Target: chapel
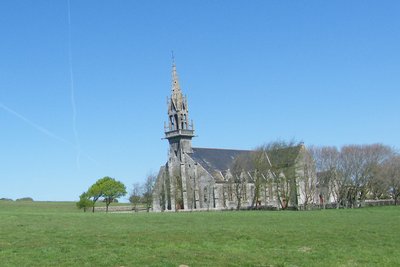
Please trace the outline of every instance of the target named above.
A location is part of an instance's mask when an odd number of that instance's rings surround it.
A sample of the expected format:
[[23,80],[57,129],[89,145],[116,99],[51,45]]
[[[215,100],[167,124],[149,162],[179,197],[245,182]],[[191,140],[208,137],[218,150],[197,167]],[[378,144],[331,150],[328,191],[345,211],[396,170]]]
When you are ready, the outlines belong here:
[[[175,61],[172,65],[172,90],[167,102],[168,121],[164,125],[165,138],[169,143],[168,161],[160,169],[153,190],[153,211],[204,210],[214,210],[261,207],[274,209],[289,208],[298,208],[302,205],[319,202],[318,186],[316,182],[313,163],[307,150],[302,143],[290,147],[261,152],[248,150],[204,148],[192,147],[192,140],[195,135],[194,123],[189,116],[189,110],[187,97],[183,95],[179,82]],[[252,161],[256,157],[270,167],[265,169],[255,167]]]

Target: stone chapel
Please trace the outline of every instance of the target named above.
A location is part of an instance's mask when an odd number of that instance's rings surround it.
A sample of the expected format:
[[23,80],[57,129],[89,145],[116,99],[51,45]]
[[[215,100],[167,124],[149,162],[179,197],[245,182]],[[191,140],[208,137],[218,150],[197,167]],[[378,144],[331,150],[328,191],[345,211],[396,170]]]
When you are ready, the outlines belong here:
[[[182,93],[178,78],[175,62],[172,64],[172,90],[171,95],[168,99],[168,122],[164,124],[165,139],[169,142],[168,162],[160,168],[153,190],[153,211],[202,210],[217,210],[237,208],[240,200],[240,207],[244,208],[252,206],[279,208],[284,206],[296,208],[304,202],[318,202],[318,191],[315,184],[314,177],[307,177],[305,170],[311,170],[308,152],[302,143],[298,145],[282,150],[273,151],[266,156],[270,165],[283,166],[278,172],[268,172],[262,175],[261,183],[254,181],[251,172],[243,171],[240,175],[241,179],[237,180],[232,172],[233,164],[238,157],[246,158],[251,156],[256,151],[227,149],[197,148],[192,146],[192,139],[195,135],[194,124],[189,118],[189,111],[187,98]],[[275,182],[285,175],[290,178],[285,185]],[[287,193],[285,197],[276,192],[283,186],[287,186]],[[254,194],[256,185],[258,188],[257,199]],[[281,157],[282,153],[290,154],[290,157]],[[307,187],[311,188],[307,195]],[[240,188],[237,182],[240,181]]]

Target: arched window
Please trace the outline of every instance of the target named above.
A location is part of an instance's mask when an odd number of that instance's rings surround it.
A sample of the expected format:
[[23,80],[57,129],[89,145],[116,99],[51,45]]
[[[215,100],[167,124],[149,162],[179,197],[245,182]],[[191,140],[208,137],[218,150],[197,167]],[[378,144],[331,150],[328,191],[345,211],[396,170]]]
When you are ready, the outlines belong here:
[[178,116],[176,113],[174,117],[176,125],[175,131],[176,130],[180,129],[179,128],[179,123]]

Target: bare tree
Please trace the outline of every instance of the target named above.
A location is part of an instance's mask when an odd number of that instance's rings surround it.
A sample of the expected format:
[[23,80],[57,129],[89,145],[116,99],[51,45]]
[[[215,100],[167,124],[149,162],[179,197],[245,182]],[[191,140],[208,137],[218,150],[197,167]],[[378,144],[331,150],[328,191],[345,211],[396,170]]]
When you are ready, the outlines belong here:
[[131,194],[129,198],[129,200],[132,204],[133,205],[133,209],[136,213],[138,211],[138,207],[142,199],[142,186],[138,183],[134,183],[132,189]]
[[390,147],[379,144],[373,144],[371,145],[350,145],[342,147],[340,155],[340,166],[339,170],[345,179],[347,190],[347,196],[346,200],[348,206],[353,207],[358,206],[366,199],[370,183],[374,175],[374,169],[390,157],[394,153]]
[[253,163],[252,162],[248,160],[248,158],[240,156],[235,159],[235,160],[231,169],[233,185],[235,193],[236,200],[236,204],[237,204],[236,208],[238,211],[241,207],[243,198],[244,198],[244,190],[246,190],[245,184],[246,180],[245,176],[246,170],[253,168],[246,165],[249,163]]
[[384,162],[383,164],[377,165],[372,168],[372,176],[368,184],[368,198],[374,199],[375,200],[389,197],[389,178],[388,171],[390,167],[388,166],[388,162]]
[[313,158],[308,154],[306,154],[304,160],[303,158],[302,174],[299,183],[299,191],[302,192],[303,198],[304,198],[302,203],[305,209],[309,209],[312,204],[315,203],[315,198],[317,194],[317,176],[315,170]]
[[149,212],[152,206],[153,199],[152,194],[152,193],[157,176],[154,174],[151,173],[147,175],[146,180],[143,187],[143,202],[146,208],[147,212]]
[[339,169],[339,165],[340,153],[336,147],[323,146],[325,147],[310,147],[309,151],[314,160],[317,174],[317,182],[319,193],[320,200],[324,206],[328,200],[336,203],[337,208],[339,208],[340,203],[344,200],[345,182],[342,175],[340,175]]
[[298,207],[297,183],[296,178],[296,172],[295,159],[297,155],[296,151],[301,144],[300,142],[296,142],[295,140],[287,141],[278,140],[278,141],[271,142],[259,148],[265,154],[265,164],[268,170],[272,175],[274,180],[276,197],[282,210],[288,208],[289,203],[292,203],[293,207],[297,209]]
[[251,164],[254,169],[252,173],[251,170],[248,170],[248,174],[254,184],[253,191],[253,197],[251,207],[256,207],[256,208],[260,205],[261,189],[263,188],[267,188],[267,184],[268,182],[266,178],[270,172],[271,167],[269,163],[268,155],[262,148],[257,149],[255,153],[254,152],[251,158],[252,164]]
[[398,155],[397,155],[392,157],[387,161],[383,164],[383,174],[386,178],[389,193],[394,200],[395,201],[395,205],[397,205],[398,199],[400,196],[400,156]]

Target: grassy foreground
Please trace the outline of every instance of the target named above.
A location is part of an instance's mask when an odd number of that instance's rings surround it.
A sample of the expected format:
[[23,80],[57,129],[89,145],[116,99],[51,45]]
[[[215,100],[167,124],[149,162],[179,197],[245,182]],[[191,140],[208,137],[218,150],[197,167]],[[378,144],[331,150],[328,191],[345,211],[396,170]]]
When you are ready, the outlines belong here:
[[182,264],[190,266],[400,266],[399,246],[400,242],[400,207],[381,207],[350,210],[328,210],[305,212],[260,212],[256,211],[242,212],[153,213],[126,214],[84,213],[75,209],[74,203],[38,202],[0,202],[0,266],[178,266]]

